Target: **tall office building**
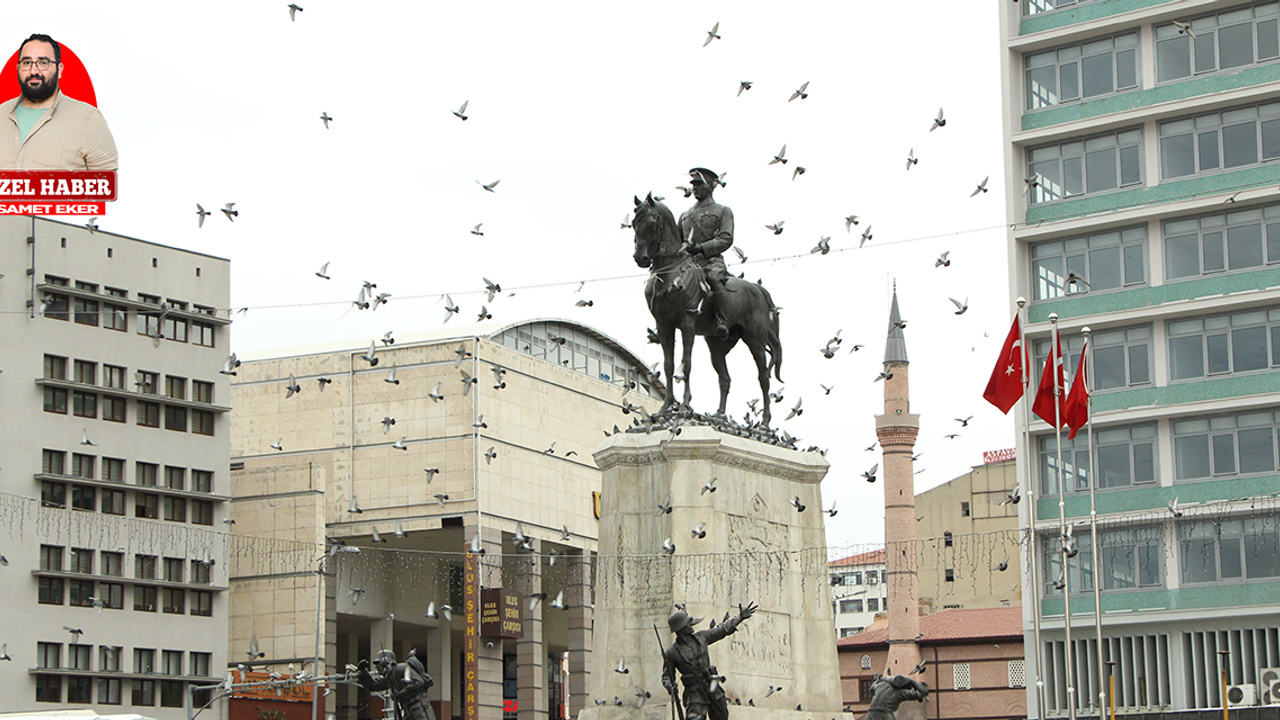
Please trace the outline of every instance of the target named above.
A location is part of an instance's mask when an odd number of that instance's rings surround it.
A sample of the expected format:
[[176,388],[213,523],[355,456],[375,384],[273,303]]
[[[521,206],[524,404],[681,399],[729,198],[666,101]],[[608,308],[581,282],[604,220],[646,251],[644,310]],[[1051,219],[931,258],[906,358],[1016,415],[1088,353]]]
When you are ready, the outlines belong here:
[[[331,672],[390,648],[402,662],[412,649],[436,682],[428,694],[438,717],[535,718],[575,716],[585,707],[592,635],[592,585],[599,524],[600,473],[591,456],[606,434],[628,427],[642,406],[655,410],[662,391],[638,357],[607,335],[569,320],[537,320],[490,328],[452,328],[369,347],[331,346],[245,361],[233,383],[233,511],[238,552],[232,560],[231,656],[241,661],[255,639],[264,656],[256,661],[278,671],[309,669],[317,656],[322,670]],[[368,694],[341,685],[325,701],[338,718],[366,717]]]
[[[1223,707],[1220,672],[1226,671],[1229,704],[1274,704],[1280,656],[1280,549],[1277,518],[1277,432],[1280,428],[1280,214],[1280,7],[1276,2],[1123,0],[1028,0],[1001,4],[1003,108],[1011,294],[1029,300],[1023,319],[1032,366],[1032,394],[1050,348],[1051,314],[1056,314],[1070,382],[1089,326],[1094,428],[1059,444],[1049,425],[1033,416],[1017,447],[1023,495],[1021,523],[1036,526],[1039,571],[1023,592],[1029,669],[1044,685],[1043,699],[1028,680],[1028,709],[1036,717],[1071,714],[1097,714],[1105,663],[1113,663],[1115,707],[1122,712],[1171,712]],[[1095,487],[1100,533],[1097,578],[1089,524],[1091,485]],[[1102,653],[1097,650],[1093,584],[1100,583]],[[1059,499],[1074,538],[1059,539]],[[1028,419],[1027,404],[1019,404],[1018,426]],[[1040,646],[1033,641],[1039,612]]]
[[0,551],[0,605],[8,619],[0,639],[12,660],[0,675],[0,694],[7,709],[52,709],[89,705],[166,719],[184,718],[188,687],[220,678],[226,663],[227,603],[225,524],[229,483],[228,382],[219,372],[228,353],[228,320],[214,311],[229,303],[229,261],[39,217],[5,217],[0,219]]

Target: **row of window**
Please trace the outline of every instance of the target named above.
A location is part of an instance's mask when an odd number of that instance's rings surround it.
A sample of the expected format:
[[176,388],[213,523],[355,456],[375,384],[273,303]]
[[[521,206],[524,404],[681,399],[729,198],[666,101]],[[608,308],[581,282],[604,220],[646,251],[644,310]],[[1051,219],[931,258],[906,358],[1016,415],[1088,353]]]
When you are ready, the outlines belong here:
[[[1180,420],[1172,423],[1175,482],[1226,478],[1273,473],[1280,467],[1280,411],[1263,411],[1221,417]],[[1098,489],[1156,484],[1155,441],[1157,432],[1154,424],[1098,430],[1094,443],[1094,468]],[[1075,439],[1062,438],[1062,476],[1068,492],[1088,492],[1091,480],[1088,463],[1088,430],[1082,430]],[[1057,494],[1057,438],[1050,435],[1039,439],[1041,485],[1045,495]]]
[[[36,679],[36,702],[63,702],[63,684],[67,685],[65,701],[69,703],[92,703],[118,705],[122,703],[123,678],[67,677],[37,674]],[[156,649],[135,648],[133,652],[133,672],[178,677],[183,676],[184,653],[189,661],[189,676],[211,677],[212,652],[160,650],[160,666],[156,665]],[[131,679],[133,705],[154,706],[158,698],[162,707],[182,707],[187,683],[179,680]],[[91,671],[92,645],[68,644],[66,666],[62,664],[62,643],[38,642],[37,647],[37,669]],[[121,658],[123,647],[102,645],[98,649],[98,673],[122,673]],[[96,701],[93,690],[97,686]]]
[[[174,315],[170,311],[188,312],[190,306],[186,302],[140,293],[137,301],[157,306],[155,311],[136,310],[137,334],[207,347],[214,347],[215,325]],[[48,291],[44,297],[44,317],[65,321],[73,319],[77,323],[124,332],[128,330],[128,308],[105,299],[101,301]],[[73,286],[80,292],[100,294],[98,284],[76,281]],[[128,291],[107,286],[100,292],[108,298],[114,297],[128,299]],[[46,274],[45,285],[69,287],[69,279]],[[214,316],[215,308],[196,305],[190,310],[200,314]]]
[[[865,604],[863,598],[845,599],[839,600],[838,613],[876,612],[881,609],[881,599],[874,597],[865,598]],[[885,606],[887,610],[887,600]]]
[[[1158,129],[1161,178],[1167,180],[1196,175],[1203,175],[1257,165],[1280,157],[1280,102],[1234,109],[1159,123]],[[1100,193],[1143,184],[1141,156],[1143,143],[1141,128],[1131,128],[1082,139],[1076,139],[1027,149],[1028,182],[1034,181],[1029,193],[1030,203],[1035,204]]]
[[[1280,264],[1280,204],[1267,207],[1166,221],[1162,225],[1164,256],[1164,278],[1173,280],[1255,269]],[[1146,284],[1147,230],[1141,226],[1117,231],[1109,231],[1081,237],[1037,243],[1030,248],[1034,299],[1041,300],[1085,293],[1115,290]]]
[[[1254,580],[1273,580],[1280,577],[1280,523],[1273,517],[1261,516],[1257,518],[1180,523],[1177,528],[1179,577],[1182,585]],[[1120,590],[1164,586],[1167,560],[1163,532],[1159,526],[1099,531],[1101,590]],[[1079,552],[1068,560],[1069,586],[1072,593],[1088,593],[1094,590],[1092,537],[1087,533],[1082,533],[1074,539]],[[1055,586],[1062,576],[1063,554],[1059,538],[1050,537],[1043,540],[1047,593],[1051,595],[1063,593]]]
[[[41,498],[43,507],[64,508],[85,511],[99,511],[105,514],[123,516],[127,514],[127,495],[125,491],[71,482],[45,480],[41,482]],[[154,520],[163,519],[170,522],[190,522],[196,525],[212,526],[214,518],[214,504],[209,501],[134,491],[133,496],[134,517]]]
[[[67,686],[65,703],[95,703],[93,688],[97,688],[96,703],[104,705],[121,705],[125,680],[118,678],[65,677],[37,674],[36,679],[36,702],[63,703],[63,685]],[[130,702],[135,706],[156,706],[158,700],[161,707],[183,708],[187,690],[185,681],[169,680],[133,679],[129,681],[131,689]],[[206,705],[210,700],[212,690],[197,690],[194,695],[194,706],[199,707]]]
[[[1280,307],[1204,317],[1168,321],[1167,327],[1169,382],[1196,380],[1207,377],[1246,373],[1280,367]],[[1090,373],[1094,391],[1104,391],[1151,384],[1153,375],[1152,329],[1149,325],[1095,333],[1091,342]],[[1061,339],[1069,379],[1073,377],[1078,367],[1084,343],[1082,334]],[[1034,369],[1032,385],[1037,383],[1051,349],[1051,339],[1041,339],[1034,342]]]
[[[43,378],[57,380],[68,380],[87,385],[99,385],[99,375],[102,387],[120,390],[128,390],[127,371],[125,367],[102,363],[99,374],[99,363],[93,360],[71,359],[64,356],[45,354],[43,360]],[[161,394],[160,373],[138,369],[133,376],[133,385],[139,394]],[[177,400],[188,400],[188,378],[171,375],[164,375],[163,396]],[[214,382],[190,380],[191,401],[210,404],[214,403]],[[73,373],[68,375],[69,367]]]
[[[99,462],[97,456],[81,453],[71,453],[71,464],[67,465],[67,451],[44,449],[42,453],[41,472],[45,474],[68,475],[86,479],[96,479],[125,483],[126,461],[118,458],[101,457],[101,478],[96,472]],[[212,493],[214,475],[212,471],[137,461],[134,464],[133,484],[139,487],[161,487],[172,490],[190,490],[195,492]],[[188,489],[188,473],[190,477],[190,486]]]
[[[1224,72],[1280,59],[1280,3],[1267,3],[1189,19],[1190,33],[1171,22],[1154,26],[1157,84]],[[1024,56],[1025,108],[1032,110],[1140,89],[1138,33],[1131,31],[1116,36],[1090,40]],[[1077,3],[1060,0],[1031,0],[1023,6],[1034,13],[1036,7],[1053,7]]]
[[[81,391],[73,391],[69,393],[66,389],[46,386],[43,392],[43,407],[46,412],[66,414],[69,408],[74,416],[92,419],[100,418],[107,421],[122,423],[127,422],[127,402],[124,398]],[[154,402],[138,400],[135,407],[135,423],[141,427],[161,428],[162,424],[165,429],[209,436],[215,434],[215,416],[213,412]]]
[[871,569],[872,570],[844,572],[834,576],[833,585],[855,586],[864,584],[864,579],[866,584],[876,584],[883,578],[881,570]]
[[[125,606],[125,584],[40,576],[38,580],[38,603],[48,605],[67,605],[74,607],[123,610]],[[170,614],[213,617],[213,592],[180,588],[158,587],[136,584],[133,587],[133,599],[132,610],[140,612],[161,612]]]
[[[40,570],[51,572],[66,572],[94,574],[94,563],[95,551],[100,553],[100,575],[123,577],[125,553],[112,551],[96,551],[91,548],[72,548],[68,549],[62,546],[40,545]],[[213,562],[206,559],[187,560],[183,558],[163,557],[145,554],[134,554],[134,578],[141,580],[160,580],[177,583],[188,582],[184,574],[189,565],[191,583],[211,584]],[[64,557],[69,561],[64,568]]]
[[[157,649],[135,648],[133,652],[133,674],[160,674],[176,677],[184,676],[184,656],[189,659],[190,676],[211,677],[212,653],[195,651],[169,650],[160,651],[160,664],[156,665]],[[82,671],[95,671],[90,665],[94,646],[71,643],[67,645],[67,665],[61,663],[63,643],[49,642],[37,642],[36,669],[62,669]],[[123,672],[122,661],[123,648],[119,646],[99,645],[97,672]]]

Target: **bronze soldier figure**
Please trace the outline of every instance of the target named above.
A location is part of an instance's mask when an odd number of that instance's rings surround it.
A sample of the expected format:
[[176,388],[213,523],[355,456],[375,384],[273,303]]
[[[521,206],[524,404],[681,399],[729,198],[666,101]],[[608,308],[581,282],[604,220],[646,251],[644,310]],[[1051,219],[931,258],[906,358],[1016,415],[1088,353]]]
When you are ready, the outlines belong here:
[[388,691],[396,707],[395,717],[399,720],[436,720],[427,696],[427,690],[435,683],[419,659],[411,652],[407,663],[397,663],[394,651],[382,650],[374,658],[375,673],[367,671],[368,660],[361,660],[358,683],[368,691]]
[[863,720],[896,720],[895,712],[904,700],[917,700],[924,703],[930,692],[927,685],[903,675],[895,675],[890,677],[877,676],[871,687],[872,697],[868,712]]
[[714,334],[715,338],[726,338],[729,332],[721,311],[719,299],[725,291],[725,282],[729,276],[722,254],[733,245],[734,219],[730,208],[716,203],[712,196],[719,179],[717,174],[705,168],[690,169],[692,191],[697,201],[695,205],[680,216],[679,225],[687,248],[696,263],[704,269],[705,276],[712,292],[703,300],[702,311],[706,312],[708,308],[714,313],[715,323]]
[[708,646],[734,633],[741,622],[752,616],[757,608],[754,603],[741,608],[737,616],[709,629],[696,632],[692,628],[703,619],[690,617],[685,611],[678,611],[670,616],[668,623],[671,631],[677,634],[674,643],[665,649],[662,682],[668,693],[673,695],[677,669],[680,673],[684,688],[683,701],[685,709],[684,720],[728,720],[728,705],[724,691],[719,682],[714,681],[718,671],[710,663]]

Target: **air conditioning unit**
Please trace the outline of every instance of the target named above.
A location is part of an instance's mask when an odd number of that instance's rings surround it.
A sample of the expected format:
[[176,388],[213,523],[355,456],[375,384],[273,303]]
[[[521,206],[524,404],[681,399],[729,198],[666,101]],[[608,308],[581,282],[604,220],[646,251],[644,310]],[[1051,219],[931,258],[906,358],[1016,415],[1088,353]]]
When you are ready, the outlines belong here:
[[872,585],[876,584],[880,581],[878,575],[869,575],[866,580],[867,584]]
[[1259,679],[1258,686],[1260,693],[1260,704],[1265,705],[1280,705],[1280,668],[1265,668],[1259,671]]
[[1229,707],[1249,706],[1253,706],[1257,704],[1257,685],[1250,683],[1245,684],[1231,685],[1227,686],[1227,699]]

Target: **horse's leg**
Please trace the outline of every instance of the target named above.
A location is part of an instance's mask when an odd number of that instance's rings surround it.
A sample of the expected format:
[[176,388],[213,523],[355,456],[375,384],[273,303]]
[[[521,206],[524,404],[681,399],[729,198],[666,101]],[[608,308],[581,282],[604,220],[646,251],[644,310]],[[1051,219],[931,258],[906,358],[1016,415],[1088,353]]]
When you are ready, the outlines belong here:
[[686,409],[691,409],[691,403],[692,397],[690,376],[691,370],[692,351],[696,337],[693,319],[688,319],[681,324],[681,338],[683,350],[681,370],[684,381],[683,403]]
[[665,377],[666,381],[666,398],[659,412],[669,411],[675,404],[675,395],[673,381],[675,366],[674,354],[676,326],[657,321],[657,332],[663,352]]
[[764,426],[768,429],[771,419],[769,389],[770,384],[769,373],[770,369],[763,338],[753,337],[747,341],[747,345],[754,359],[758,373],[758,377],[762,395],[762,413]]
[[727,399],[729,395],[731,379],[727,366],[726,357],[732,346],[727,342],[707,335],[707,343],[713,367],[718,375],[720,391],[720,400],[717,415],[726,416]]

